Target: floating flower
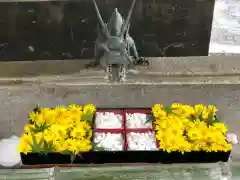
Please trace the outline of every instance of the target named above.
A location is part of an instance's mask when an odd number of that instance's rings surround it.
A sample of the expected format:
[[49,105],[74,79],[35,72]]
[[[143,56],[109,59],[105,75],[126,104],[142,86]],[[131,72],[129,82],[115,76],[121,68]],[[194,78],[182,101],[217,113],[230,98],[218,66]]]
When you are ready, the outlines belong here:
[[236,134],[233,133],[229,133],[225,136],[227,136],[227,141],[232,143],[233,144],[237,144],[238,143],[238,139]]

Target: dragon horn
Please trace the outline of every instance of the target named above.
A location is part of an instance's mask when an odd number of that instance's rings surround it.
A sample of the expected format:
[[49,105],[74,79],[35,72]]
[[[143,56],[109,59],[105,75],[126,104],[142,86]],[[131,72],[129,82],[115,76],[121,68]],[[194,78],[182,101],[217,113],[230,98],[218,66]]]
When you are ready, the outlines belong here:
[[132,13],[135,3],[135,0],[133,0],[133,2],[129,10],[128,15],[124,24],[122,27],[121,32],[121,36],[123,36],[129,28],[130,20]]
[[129,22],[126,32],[127,35],[129,33],[130,25],[132,23]]
[[97,5],[95,1],[96,0],[93,0],[94,5],[98,18],[99,19],[102,30],[106,30],[106,33],[108,33],[108,31],[107,27],[102,18]]

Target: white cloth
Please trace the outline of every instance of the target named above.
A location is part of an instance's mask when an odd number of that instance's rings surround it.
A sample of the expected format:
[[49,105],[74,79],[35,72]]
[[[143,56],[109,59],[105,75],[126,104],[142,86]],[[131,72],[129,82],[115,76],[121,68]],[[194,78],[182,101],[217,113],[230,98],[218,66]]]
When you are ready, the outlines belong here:
[[227,136],[227,141],[233,144],[234,145],[238,143],[237,135],[233,133],[229,133],[225,136]]
[[0,165],[6,167],[12,167],[20,163],[21,161],[20,152],[19,154],[17,146],[18,148],[19,140],[20,140],[17,136],[13,136],[7,139],[2,139],[0,142]]

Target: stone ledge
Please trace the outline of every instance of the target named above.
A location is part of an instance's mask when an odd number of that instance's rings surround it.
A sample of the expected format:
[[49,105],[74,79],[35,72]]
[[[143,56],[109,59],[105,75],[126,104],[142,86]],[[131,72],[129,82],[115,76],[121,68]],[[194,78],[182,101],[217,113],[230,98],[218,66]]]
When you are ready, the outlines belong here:
[[[137,67],[142,72],[150,72],[165,75],[171,75],[176,74],[183,75],[187,74],[188,75],[202,75],[207,74],[211,75],[224,74],[231,74],[240,75],[240,63],[239,56],[206,56],[204,57],[163,57],[149,58],[150,63],[149,67]],[[8,62],[0,62],[0,77],[15,77],[32,76],[69,74],[81,72],[85,70],[85,65],[90,62],[90,60],[82,59],[80,60],[55,60],[33,61],[22,61],[18,62],[14,61]]]
[[[134,84],[153,85],[170,84],[168,85],[175,84],[240,84],[240,78],[236,76],[229,77],[223,76],[221,77],[155,77],[149,78],[149,79],[145,77],[131,78],[127,79],[124,83],[126,85],[130,84],[130,85]],[[32,84],[40,84],[38,85],[47,84],[59,85],[70,86],[83,85],[87,86],[92,85],[108,85],[117,84],[115,83],[110,83],[102,78],[90,78],[92,77],[85,79],[75,78],[77,79],[58,79],[60,80],[43,78],[28,80],[30,79],[0,79],[0,88],[8,87],[13,86],[21,86],[23,85],[28,86]],[[123,83],[119,83],[120,86]]]

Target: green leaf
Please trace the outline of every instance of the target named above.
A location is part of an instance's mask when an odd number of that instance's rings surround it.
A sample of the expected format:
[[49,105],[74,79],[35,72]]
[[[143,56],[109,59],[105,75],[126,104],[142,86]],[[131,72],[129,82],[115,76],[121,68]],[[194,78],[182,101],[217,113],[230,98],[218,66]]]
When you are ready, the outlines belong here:
[[70,156],[71,160],[71,164],[72,164],[76,156],[74,153],[71,153]]
[[192,115],[188,118],[190,121],[194,121],[196,119],[194,115]]
[[32,136],[32,140],[33,144],[32,143],[33,146],[32,151],[34,152],[38,152],[38,150],[36,138],[33,134]]
[[177,109],[178,108],[173,108],[170,106],[164,106],[164,109],[167,114],[168,115],[172,114],[176,116],[180,116],[179,115],[172,111]]
[[148,123],[149,122],[153,122],[154,121],[154,117],[151,115],[147,115],[146,118],[146,122],[144,124]]
[[97,146],[93,146],[93,149],[99,151],[104,151],[105,149],[105,148]]
[[34,146],[31,144],[28,145],[31,147],[32,151],[30,152],[33,152]]
[[44,143],[44,147],[42,148],[44,148],[44,152],[50,152],[48,151],[49,147],[48,149],[48,145],[45,141]]
[[91,126],[92,124],[93,118],[93,114],[90,112],[85,112],[87,113],[83,113],[82,119],[85,121],[87,121]]
[[203,116],[202,118],[203,114],[203,110],[199,116],[200,121],[203,121]]
[[79,153],[78,155],[82,160],[83,158],[83,157],[81,153]]
[[[212,118],[213,120],[212,119],[212,124],[220,122],[220,121],[216,116],[215,114]],[[215,120],[213,118],[214,116]]]
[[98,147],[99,143],[93,143],[93,149],[99,151],[104,151],[106,149],[103,147],[99,146]]
[[62,154],[66,155],[70,155],[72,153],[70,151],[66,151],[64,152],[59,152]]
[[216,115],[214,115],[215,119],[214,124],[216,122],[220,122],[220,120],[218,119]]
[[44,124],[39,126],[35,124],[35,128],[31,128],[30,130],[35,133],[42,132],[50,127],[50,125],[46,124]]
[[53,143],[47,144],[49,145],[48,148],[49,146],[49,151],[52,152],[53,152]]
[[52,142],[48,143],[45,141],[44,142],[44,152],[53,152],[53,146]]
[[214,122],[212,114],[209,114],[208,117],[208,122],[209,124],[213,124]]
[[[29,127],[30,131],[35,133],[36,132],[36,128],[31,127]],[[36,125],[34,126],[36,127]]]
[[32,148],[32,152],[40,152],[41,150],[42,145],[43,147],[44,139],[43,138],[41,139],[39,143],[38,144],[36,138],[33,134],[32,136],[32,142],[33,140]]
[[37,145],[40,152],[42,148],[42,147],[44,144],[44,139],[43,137]]
[[[214,112],[210,112],[208,116],[208,122],[209,124],[213,124],[220,121],[218,119],[215,114],[214,116],[213,113]],[[214,118],[215,118],[215,119],[214,120]]]
[[170,106],[164,106],[164,109],[167,114],[171,114],[172,112],[172,110]]

